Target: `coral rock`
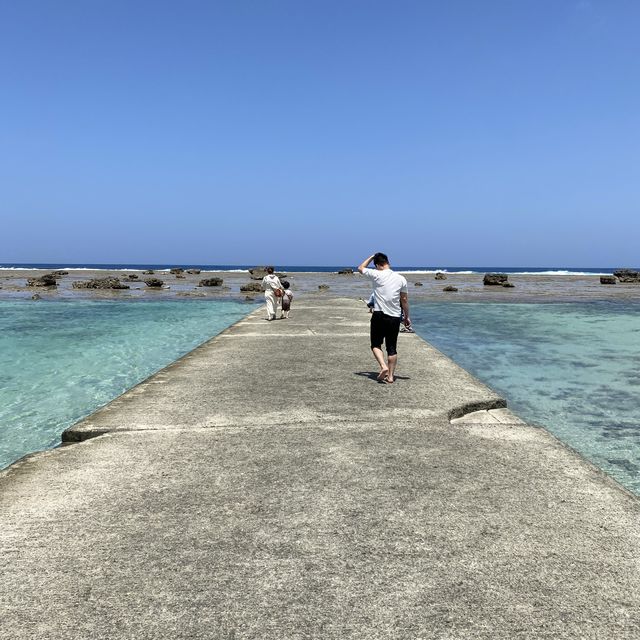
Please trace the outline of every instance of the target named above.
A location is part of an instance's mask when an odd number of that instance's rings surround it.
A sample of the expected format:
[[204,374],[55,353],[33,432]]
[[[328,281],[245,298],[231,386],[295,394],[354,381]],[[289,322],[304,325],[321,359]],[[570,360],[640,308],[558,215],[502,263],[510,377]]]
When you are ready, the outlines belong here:
[[208,278],[200,280],[199,286],[204,287],[215,287],[220,286],[224,283],[222,278],[212,277],[214,278]]

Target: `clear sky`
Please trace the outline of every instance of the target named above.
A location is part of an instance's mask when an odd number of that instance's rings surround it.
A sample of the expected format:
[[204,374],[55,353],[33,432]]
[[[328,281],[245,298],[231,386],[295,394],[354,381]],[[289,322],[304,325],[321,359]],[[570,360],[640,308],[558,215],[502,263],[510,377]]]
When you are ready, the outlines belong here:
[[378,249],[402,265],[547,266],[613,266],[640,265],[640,3],[635,0],[361,0],[135,0],[4,0],[0,12],[0,262],[116,262],[354,264]]

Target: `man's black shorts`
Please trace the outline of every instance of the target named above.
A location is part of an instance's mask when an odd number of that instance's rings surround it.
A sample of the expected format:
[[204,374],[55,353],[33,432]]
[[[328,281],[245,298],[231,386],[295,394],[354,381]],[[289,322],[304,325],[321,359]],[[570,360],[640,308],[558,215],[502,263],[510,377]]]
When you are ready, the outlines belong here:
[[370,332],[371,340],[371,348],[381,348],[384,340],[388,356],[392,356],[397,354],[397,342],[400,325],[400,318],[387,315],[380,311],[374,311],[371,318]]

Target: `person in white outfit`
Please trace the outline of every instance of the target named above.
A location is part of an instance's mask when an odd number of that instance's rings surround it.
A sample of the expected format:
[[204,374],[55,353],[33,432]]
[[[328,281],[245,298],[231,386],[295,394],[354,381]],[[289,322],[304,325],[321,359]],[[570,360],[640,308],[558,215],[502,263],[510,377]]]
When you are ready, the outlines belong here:
[[270,266],[266,268],[267,273],[262,280],[262,288],[265,292],[265,297],[267,313],[267,320],[275,320],[276,318],[278,306],[281,306],[282,296],[284,288],[278,276],[274,274],[274,268]]

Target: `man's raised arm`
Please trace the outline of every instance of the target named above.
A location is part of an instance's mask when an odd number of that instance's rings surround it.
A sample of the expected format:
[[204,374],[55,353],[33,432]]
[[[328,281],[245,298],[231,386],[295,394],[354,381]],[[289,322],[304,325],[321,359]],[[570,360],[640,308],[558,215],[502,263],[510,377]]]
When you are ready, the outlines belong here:
[[373,254],[370,256],[361,263],[357,268],[360,273],[363,273],[365,269],[366,269],[368,265],[373,259],[375,254]]

